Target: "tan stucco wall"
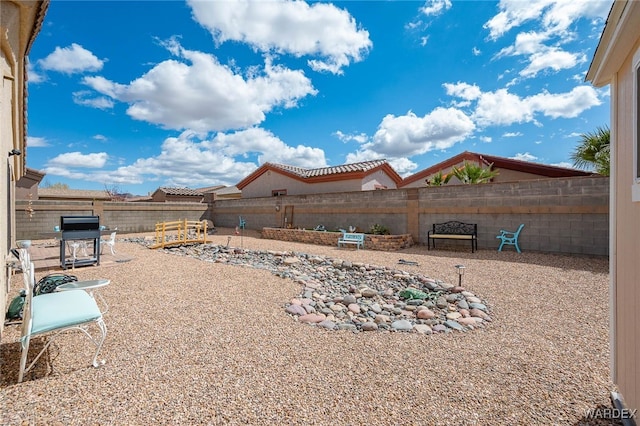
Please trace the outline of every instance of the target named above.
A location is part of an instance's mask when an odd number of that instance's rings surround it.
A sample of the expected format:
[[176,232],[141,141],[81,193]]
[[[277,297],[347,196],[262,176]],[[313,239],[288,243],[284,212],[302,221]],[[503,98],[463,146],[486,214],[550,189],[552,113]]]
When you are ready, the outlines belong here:
[[375,172],[368,175],[363,178],[362,183],[362,190],[373,190],[377,189],[375,185],[381,185],[387,189],[396,189],[397,187],[395,183],[386,173],[381,170]]
[[637,305],[640,300],[640,263],[637,258],[640,251],[640,202],[633,202],[631,192],[634,174],[633,165],[634,128],[638,118],[633,116],[634,91],[632,63],[633,53],[640,50],[640,39],[626,61],[617,76],[617,83],[612,85],[612,107],[616,120],[611,123],[613,149],[611,170],[614,175],[615,186],[612,190],[616,200],[614,206],[616,225],[613,230],[615,242],[612,253],[615,258],[613,263],[615,270],[612,286],[614,305],[615,340],[614,345],[614,381],[619,387],[627,406],[632,409],[640,408],[640,328],[640,312]]
[[[494,168],[499,173],[496,177],[492,179],[492,182],[511,182],[527,180],[544,179],[548,177],[535,174],[508,169]],[[418,188],[427,186],[424,178],[403,186],[403,188]],[[443,175],[451,173],[452,167],[442,169]],[[454,177],[449,182],[449,184],[460,184],[460,181]],[[469,162],[486,168],[486,164],[480,164],[474,161],[467,161]],[[456,167],[464,166],[464,161],[456,165]],[[428,177],[433,178],[433,175]]]
[[362,183],[360,179],[333,182],[329,182],[318,184],[308,184],[273,171],[267,171],[260,176],[255,180],[242,189],[242,198],[246,198],[267,197],[272,196],[272,190],[278,190],[287,189],[287,195],[313,194],[338,192],[357,191],[362,190]]
[[[0,172],[0,199],[4,208],[0,210],[0,254],[3,267],[0,273],[0,305],[4,312],[7,302],[8,275],[12,273],[5,260],[9,258],[9,248],[15,244],[15,225],[14,221],[15,199],[15,183],[24,173],[25,153],[24,115],[25,57],[36,23],[36,17],[41,6],[39,2],[29,1],[0,0],[0,72],[2,79],[0,90],[0,162],[3,166]],[[22,152],[21,156],[8,156],[8,152],[15,148]],[[3,327],[0,325],[0,341],[2,337]]]

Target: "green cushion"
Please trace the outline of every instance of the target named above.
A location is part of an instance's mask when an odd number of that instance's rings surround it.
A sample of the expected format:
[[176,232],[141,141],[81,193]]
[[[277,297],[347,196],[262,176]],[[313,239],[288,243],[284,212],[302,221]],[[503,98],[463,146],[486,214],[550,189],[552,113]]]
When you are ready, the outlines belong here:
[[31,336],[49,331],[81,324],[95,320],[101,317],[101,313],[95,301],[89,294],[84,291],[78,290],[64,292],[44,294],[32,298],[32,327]]

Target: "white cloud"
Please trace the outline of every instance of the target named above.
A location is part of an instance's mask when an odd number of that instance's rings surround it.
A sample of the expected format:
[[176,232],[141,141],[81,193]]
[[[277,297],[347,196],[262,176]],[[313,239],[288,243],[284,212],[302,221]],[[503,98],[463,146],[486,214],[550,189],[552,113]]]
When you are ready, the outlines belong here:
[[46,81],[46,76],[38,72],[35,68],[31,62],[28,63],[27,79],[28,83],[33,84],[37,84]]
[[351,141],[354,141],[361,144],[367,142],[369,139],[368,135],[364,133],[345,134],[341,131],[337,130],[334,134],[340,140],[345,143],[347,143]]
[[522,161],[532,162],[539,159],[537,157],[527,152],[524,153],[518,153],[514,156],[509,158]]
[[489,37],[495,40],[503,35],[513,28],[521,25],[530,20],[540,20],[545,30],[555,34],[564,34],[575,20],[582,18],[591,18],[605,19],[611,6],[611,1],[607,0],[580,1],[568,0],[531,0],[527,1],[517,0],[501,0],[499,4],[500,12],[483,25],[490,31]]
[[101,141],[103,141],[103,142],[107,140],[107,136],[106,138],[105,136],[100,134],[97,134],[93,136],[93,139]]
[[50,146],[48,142],[45,138],[41,137],[37,137],[29,136],[27,138],[27,147],[30,148],[41,147],[45,147]]
[[81,73],[89,71],[98,71],[102,69],[104,61],[99,59],[91,52],[80,45],[74,43],[68,47],[56,47],[54,51],[45,58],[37,62],[39,66],[46,70],[50,70],[68,74]]
[[480,49],[474,46],[472,50],[472,54],[475,56],[479,56],[482,52]]
[[211,142],[203,143],[203,146],[219,150],[225,154],[230,156],[245,155],[252,152],[260,153],[258,159],[260,164],[270,162],[286,164],[307,168],[326,167],[326,162],[323,149],[309,147],[301,145],[294,147],[289,146],[271,133],[261,128],[251,128],[245,130],[227,134],[219,133]]
[[492,138],[488,136],[482,136],[478,138],[481,139],[479,140],[485,143],[489,143],[492,142]]
[[114,104],[113,100],[103,96],[99,97],[93,97],[93,92],[89,91],[80,91],[72,93],[73,102],[79,105],[88,106],[93,108],[105,110],[113,108]]
[[420,8],[420,12],[427,16],[436,16],[451,8],[452,4],[450,0],[427,0],[424,6]]
[[459,83],[455,84],[445,83],[444,87],[449,95],[469,100],[476,101],[475,108],[471,116],[475,123],[483,127],[496,125],[505,126],[517,123],[532,122],[537,125],[539,124],[535,118],[538,113],[551,118],[574,118],[587,109],[601,104],[596,91],[590,86],[579,86],[574,88],[569,92],[553,94],[546,91],[532,96],[524,97],[511,93],[506,89],[499,89],[494,92],[483,92],[476,86],[472,86],[466,83]]
[[360,151],[372,153],[375,158],[395,158],[408,157],[435,150],[440,150],[449,148],[455,144],[462,141],[472,133],[475,127],[471,119],[458,109],[452,108],[436,108],[430,113],[422,117],[417,117],[414,113],[410,112],[402,116],[395,116],[390,114],[384,117],[371,141],[362,145]]
[[521,77],[528,78],[534,77],[542,70],[553,71],[557,72],[565,69],[569,69],[587,61],[585,54],[564,51],[560,46],[574,39],[575,35],[572,31],[572,25],[578,20],[584,18],[591,19],[593,24],[606,18],[611,2],[607,0],[577,1],[571,0],[533,0],[525,2],[520,0],[501,0],[499,4],[500,12],[485,24],[484,28],[489,30],[489,37],[494,40],[500,38],[510,30],[531,21],[536,21],[536,30],[520,32],[516,35],[514,44],[501,50],[495,57],[499,58],[503,56],[526,56],[528,64],[520,73]]
[[577,132],[573,132],[565,136],[565,138],[579,138],[581,135],[581,133]]
[[[400,176],[405,177],[413,173],[419,165],[406,157],[386,157],[384,158]],[[365,161],[378,160],[382,158],[380,153],[367,149],[362,149],[347,155],[345,159],[346,164]]]
[[108,154],[104,152],[99,153],[83,154],[79,152],[70,152],[68,153],[64,153],[57,156],[47,162],[47,167],[67,167],[90,168],[103,168],[108,158]]
[[547,69],[551,69],[555,71],[572,68],[577,65],[586,62],[587,58],[584,54],[576,54],[567,52],[557,48],[548,48],[532,54],[529,58],[529,64],[520,73],[521,76],[526,77],[535,77],[538,72]]
[[444,83],[443,86],[445,88],[447,95],[457,97],[464,99],[468,101],[472,101],[478,99],[482,94],[481,89],[476,85],[471,85],[467,83],[462,82],[454,83]]
[[502,135],[503,138],[507,138],[523,136],[523,133],[519,132],[507,132]]
[[566,168],[575,169],[574,165],[572,163],[566,162],[560,162],[558,163],[552,163],[551,165],[553,166]]
[[254,69],[246,77],[233,71],[229,66],[220,64],[214,56],[205,53],[183,49],[174,39],[166,44],[189,64],[175,60],[161,62],[145,74],[126,85],[115,83],[101,77],[85,77],[84,83],[100,93],[129,104],[127,112],[134,119],[157,124],[170,129],[191,129],[203,132],[245,128],[261,123],[266,118],[265,114],[277,107],[290,108],[295,107],[300,99],[317,93],[310,81],[302,72],[275,65],[267,58],[261,73]]
[[342,73],[342,68],[353,62],[360,62],[371,48],[372,44],[367,31],[359,27],[354,18],[346,11],[331,4],[317,3],[310,5],[303,1],[275,0],[269,1],[241,0],[230,2],[189,0],[188,4],[192,8],[194,19],[209,30],[218,44],[229,40],[243,42],[262,52],[272,52],[280,54],[290,54],[297,57],[308,56],[315,58],[308,60],[309,67],[317,71],[326,71],[337,74]]
[[[103,167],[107,159],[106,154],[97,154],[83,155],[79,153],[70,153],[64,154],[49,162],[45,170],[47,174],[101,183],[131,185],[158,181],[158,185],[188,187],[194,188],[216,184],[234,185],[256,169],[258,165],[268,161],[288,164],[310,168],[327,166],[322,149],[302,146],[290,147],[265,129],[252,128],[229,134],[218,134],[211,138],[193,131],[185,131],[175,137],[169,137],[164,140],[159,154],[151,157],[139,159],[130,164],[108,170],[104,168],[100,170],[86,171],[87,164],[93,164],[92,167]],[[245,159],[251,154],[258,154],[258,164]]]

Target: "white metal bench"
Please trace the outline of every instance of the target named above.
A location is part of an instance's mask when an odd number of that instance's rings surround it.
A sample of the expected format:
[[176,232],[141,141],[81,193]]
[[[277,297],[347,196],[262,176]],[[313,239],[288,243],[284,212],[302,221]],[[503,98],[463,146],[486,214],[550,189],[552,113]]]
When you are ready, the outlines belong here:
[[346,233],[346,231],[338,241],[338,247],[341,247],[342,244],[356,244],[357,249],[362,248],[364,249],[365,234],[359,233]]

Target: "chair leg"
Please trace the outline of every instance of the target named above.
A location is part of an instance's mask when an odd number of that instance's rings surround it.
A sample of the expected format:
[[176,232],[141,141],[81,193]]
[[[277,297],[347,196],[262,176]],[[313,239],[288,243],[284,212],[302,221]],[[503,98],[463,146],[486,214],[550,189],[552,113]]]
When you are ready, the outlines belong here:
[[114,246],[112,245],[110,245],[110,248],[112,255],[116,255],[115,254]]
[[505,242],[503,241],[505,240],[503,240],[500,245],[498,249],[498,251],[502,251],[503,246]]
[[518,253],[521,253],[521,251],[518,244],[518,240],[517,242],[516,240],[514,244],[516,249]]
[[24,376],[27,358],[29,349],[30,341],[30,336],[26,336],[21,343],[21,351],[20,368],[19,372],[18,383],[22,382]]

